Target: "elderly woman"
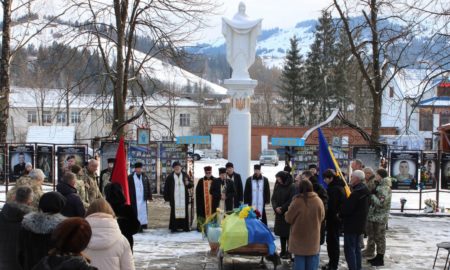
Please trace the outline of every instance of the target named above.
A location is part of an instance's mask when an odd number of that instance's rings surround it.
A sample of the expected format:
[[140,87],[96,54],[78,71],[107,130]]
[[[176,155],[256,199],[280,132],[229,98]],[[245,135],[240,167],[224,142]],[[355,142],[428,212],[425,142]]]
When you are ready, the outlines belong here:
[[17,188],[23,186],[30,186],[33,191],[34,196],[33,197],[33,201],[31,205],[34,209],[38,209],[39,200],[43,194],[42,187],[45,177],[45,175],[41,169],[32,169],[28,175],[20,178],[12,189],[8,191],[7,196],[7,202],[11,202],[14,201],[14,198]]

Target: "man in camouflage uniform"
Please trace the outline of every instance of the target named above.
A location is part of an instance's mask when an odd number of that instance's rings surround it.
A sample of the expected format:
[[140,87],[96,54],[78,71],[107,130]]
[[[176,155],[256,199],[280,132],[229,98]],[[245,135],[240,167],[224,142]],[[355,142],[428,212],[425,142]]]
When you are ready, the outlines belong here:
[[99,189],[97,182],[97,170],[99,165],[98,161],[94,159],[90,159],[88,162],[87,166],[83,169],[84,174],[82,178],[84,182],[89,204],[93,202],[95,200],[99,198],[102,198],[102,195]]
[[372,259],[368,260],[372,266],[384,266],[384,256],[386,248],[386,225],[388,221],[391,204],[391,198],[392,194],[391,189],[391,181],[386,170],[382,169],[378,169],[376,172],[375,179],[376,187],[372,192],[370,199],[370,203],[368,217],[368,229],[369,244],[372,239],[375,244],[377,255]]
[[75,187],[84,207],[87,209],[89,206],[89,200],[86,191],[86,189],[84,181],[84,172],[81,167],[75,164],[71,166],[71,170],[76,176],[76,180]]
[[42,170],[38,169],[32,169],[28,175],[20,177],[17,181],[14,187],[8,191],[7,196],[7,202],[12,202],[15,198],[16,190],[20,187],[27,186],[31,188],[33,192],[33,200],[30,206],[37,211],[40,198],[43,194],[42,187],[45,177],[45,175]]
[[[373,192],[376,187],[375,180],[375,175],[374,170],[370,167],[366,167],[362,170],[365,174],[365,183],[371,193]],[[375,253],[375,243],[373,239],[373,237],[368,237],[366,249],[362,251],[362,256],[365,257],[369,257],[371,258],[375,256],[374,251]],[[369,231],[373,228],[370,226],[368,220],[366,223],[366,231],[365,229],[366,236],[369,235],[373,235],[373,231]]]

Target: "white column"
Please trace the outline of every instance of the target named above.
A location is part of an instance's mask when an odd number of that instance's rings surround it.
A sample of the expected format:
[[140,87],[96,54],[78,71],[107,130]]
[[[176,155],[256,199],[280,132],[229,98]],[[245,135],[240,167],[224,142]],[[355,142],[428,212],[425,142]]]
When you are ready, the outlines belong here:
[[228,124],[228,159],[234,164],[235,170],[238,173],[243,177],[248,177],[250,174],[251,150],[251,117],[250,108],[251,100],[250,98],[253,94],[253,90],[257,83],[255,80],[232,80],[225,80],[225,86],[229,89],[228,92],[231,98],[231,105]]
[[261,19],[252,20],[247,16],[245,4],[241,1],[238,11],[232,19],[222,18],[222,32],[226,40],[227,56],[227,60],[233,70],[231,79],[225,80],[225,86],[231,99],[231,105],[228,123],[228,158],[234,165],[235,171],[240,174],[245,178],[250,175],[251,147],[251,115],[250,111],[251,97],[257,82],[249,77],[248,69],[253,63],[255,59],[256,40],[261,30]]

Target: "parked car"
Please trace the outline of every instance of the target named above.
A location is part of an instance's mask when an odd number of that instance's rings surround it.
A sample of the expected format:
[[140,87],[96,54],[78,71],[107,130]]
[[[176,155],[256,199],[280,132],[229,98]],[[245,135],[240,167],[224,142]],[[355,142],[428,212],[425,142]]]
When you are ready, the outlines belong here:
[[188,156],[194,158],[192,159],[196,161],[200,160],[200,159],[205,157],[205,155],[203,151],[199,150],[194,150],[194,152],[190,151],[187,152]]
[[261,166],[267,164],[272,164],[276,166],[278,166],[279,162],[279,158],[278,154],[276,150],[263,150],[261,154],[259,160]]

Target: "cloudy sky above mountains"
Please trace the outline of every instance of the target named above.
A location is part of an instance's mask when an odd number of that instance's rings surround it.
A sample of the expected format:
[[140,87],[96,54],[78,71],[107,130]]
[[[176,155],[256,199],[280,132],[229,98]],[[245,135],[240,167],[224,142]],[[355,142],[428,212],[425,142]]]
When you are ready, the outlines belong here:
[[203,30],[200,39],[213,40],[221,37],[221,17],[231,18],[238,10],[238,6],[241,1],[245,3],[247,7],[247,15],[253,18],[263,18],[263,29],[268,29],[276,27],[286,28],[295,26],[296,23],[310,19],[316,19],[320,16],[321,10],[331,5],[332,1],[330,0],[266,0],[220,0],[217,2],[222,3],[217,12],[218,14],[211,17],[208,24],[211,26]]

